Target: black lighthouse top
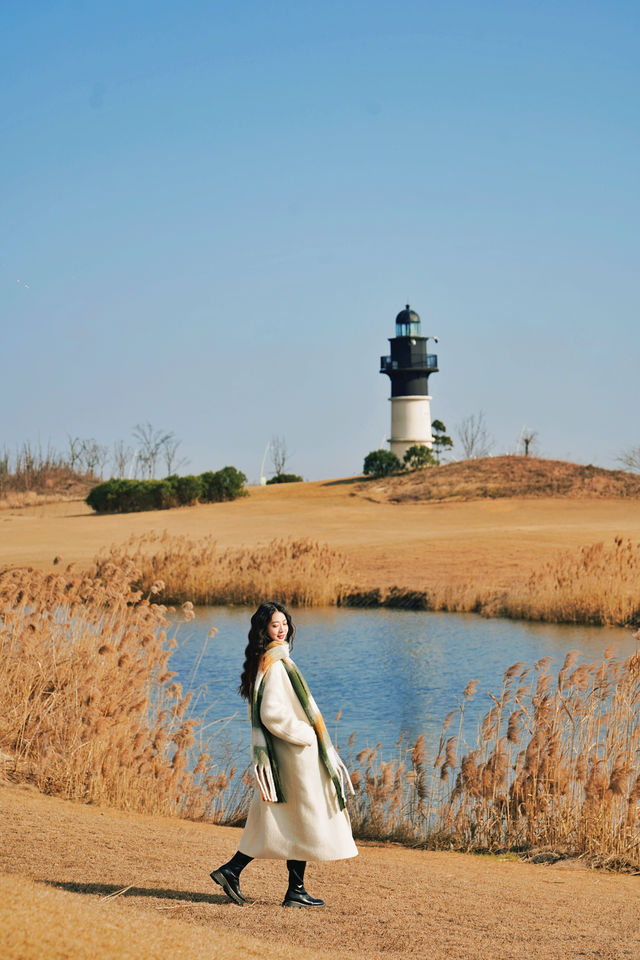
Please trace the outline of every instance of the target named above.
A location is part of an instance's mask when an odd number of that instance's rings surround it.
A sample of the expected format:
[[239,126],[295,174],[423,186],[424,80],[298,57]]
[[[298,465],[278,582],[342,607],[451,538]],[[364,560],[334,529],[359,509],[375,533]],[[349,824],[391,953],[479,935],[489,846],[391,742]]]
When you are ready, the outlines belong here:
[[380,372],[388,375],[391,380],[391,397],[410,396],[429,396],[428,379],[431,373],[438,372],[437,355],[427,354],[427,340],[438,338],[421,336],[421,324],[419,315],[407,305],[396,317],[396,336],[389,339],[391,351],[390,355],[381,357]]
[[409,304],[396,316],[396,337],[409,336],[420,336],[420,318],[418,314],[410,308]]

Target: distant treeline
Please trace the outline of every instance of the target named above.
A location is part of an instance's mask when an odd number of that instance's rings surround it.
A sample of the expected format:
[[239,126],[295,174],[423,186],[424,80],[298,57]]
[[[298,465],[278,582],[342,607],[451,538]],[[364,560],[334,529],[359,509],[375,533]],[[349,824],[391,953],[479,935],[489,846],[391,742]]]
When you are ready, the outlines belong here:
[[217,471],[208,471],[198,475],[177,476],[171,475],[161,480],[139,480],[114,478],[93,487],[86,499],[86,503],[98,513],[118,513],[165,509],[202,503],[218,502],[232,500],[247,493],[245,487],[247,476],[232,466],[227,466]]

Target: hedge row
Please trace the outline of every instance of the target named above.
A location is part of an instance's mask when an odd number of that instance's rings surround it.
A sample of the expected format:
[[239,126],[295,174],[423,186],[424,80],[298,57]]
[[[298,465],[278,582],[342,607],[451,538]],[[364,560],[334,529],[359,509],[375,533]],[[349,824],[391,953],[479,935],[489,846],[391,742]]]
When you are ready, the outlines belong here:
[[165,509],[178,506],[232,500],[247,493],[243,486],[248,480],[243,473],[230,465],[217,471],[208,471],[200,475],[170,476],[162,480],[141,480],[111,479],[92,488],[85,502],[98,513],[118,513]]

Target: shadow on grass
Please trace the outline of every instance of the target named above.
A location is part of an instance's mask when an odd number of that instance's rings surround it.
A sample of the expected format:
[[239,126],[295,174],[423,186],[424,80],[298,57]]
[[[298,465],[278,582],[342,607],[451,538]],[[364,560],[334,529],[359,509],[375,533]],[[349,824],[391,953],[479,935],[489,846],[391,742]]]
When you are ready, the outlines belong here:
[[324,487],[345,486],[360,484],[374,478],[363,475],[359,475],[354,477],[348,478],[325,481],[320,485]]
[[125,897],[147,897],[161,899],[184,901],[193,903],[224,904],[231,903],[225,894],[209,894],[163,888],[147,888],[132,886],[127,889],[124,885],[97,883],[82,883],[70,881],[61,881],[45,880],[47,885],[70,892],[108,897],[122,891],[119,895]]

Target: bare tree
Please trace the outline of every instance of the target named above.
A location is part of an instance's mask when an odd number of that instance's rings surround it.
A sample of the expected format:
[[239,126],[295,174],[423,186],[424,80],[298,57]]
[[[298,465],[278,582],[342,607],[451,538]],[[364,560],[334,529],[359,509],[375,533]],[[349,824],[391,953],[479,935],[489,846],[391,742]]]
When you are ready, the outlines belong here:
[[73,437],[68,434],[68,460],[70,468],[74,472],[79,465],[82,458],[82,447],[83,441],[78,437]]
[[617,462],[621,463],[625,469],[636,473],[640,473],[640,446],[635,446],[625,450],[616,458]]
[[181,440],[177,439],[172,433],[165,440],[162,448],[162,452],[166,466],[166,471],[167,475],[171,475],[189,462],[187,457],[183,457],[178,458],[177,454],[178,448],[181,444]]
[[495,440],[488,432],[484,418],[484,412],[480,410],[479,414],[472,414],[463,419],[456,429],[457,434],[466,459],[480,458],[489,456]]
[[6,446],[5,445],[0,453],[0,496],[4,496],[9,485],[9,480],[11,456]]
[[159,457],[166,444],[174,439],[173,433],[160,430],[155,428],[148,422],[136,425],[133,431],[133,435],[138,444],[137,457],[137,463],[141,467],[142,476],[149,479],[155,476]]
[[112,460],[113,464],[113,472],[115,477],[120,478],[124,478],[127,472],[127,465],[131,459],[133,452],[132,448],[120,440],[114,443]]
[[537,431],[532,430],[526,427],[523,427],[520,437],[520,443],[523,449],[523,455],[527,457],[535,451],[531,449],[537,439],[538,435]]
[[93,438],[89,438],[81,441],[81,461],[84,467],[85,472],[97,476],[101,476],[109,456],[108,448],[104,445],[100,444]]
[[288,457],[288,453],[285,438],[278,436],[274,436],[271,441],[270,450],[272,463],[275,475],[279,476],[285,472],[285,468]]

